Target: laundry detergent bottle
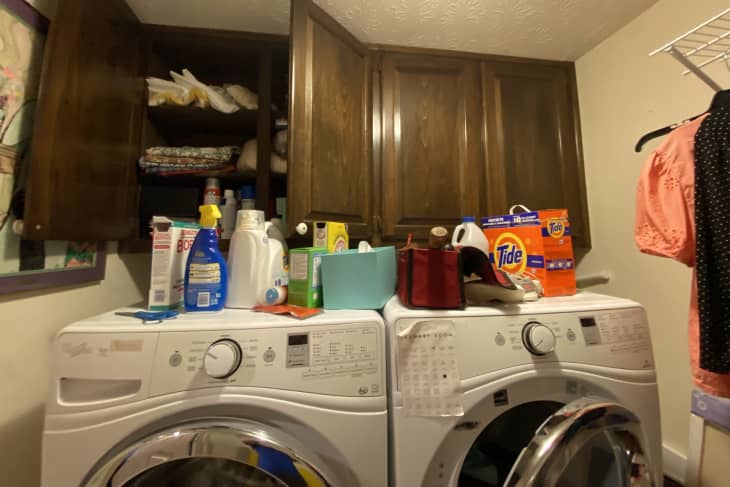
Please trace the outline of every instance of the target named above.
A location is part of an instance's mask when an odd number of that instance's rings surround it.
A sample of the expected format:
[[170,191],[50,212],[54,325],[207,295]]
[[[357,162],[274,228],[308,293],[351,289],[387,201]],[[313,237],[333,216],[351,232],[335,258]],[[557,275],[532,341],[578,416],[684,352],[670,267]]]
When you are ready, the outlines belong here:
[[476,218],[471,216],[466,216],[462,218],[462,223],[455,227],[452,237],[452,244],[454,247],[459,246],[466,246],[475,247],[483,251],[488,257],[489,253],[489,245],[488,240],[483,231],[476,223]]
[[217,232],[217,222],[221,215],[218,205],[201,205],[199,209],[201,216],[200,223],[201,227],[192,245],[188,258],[185,275],[185,310],[189,312],[208,311],[217,311],[222,309],[226,303],[228,281],[227,264],[219,248]]
[[271,255],[270,240],[266,232],[264,211],[246,209],[238,211],[236,229],[232,237],[229,251],[228,264],[230,270],[228,283],[229,295],[226,305],[229,308],[251,308],[261,303],[261,297],[267,289],[274,285],[269,279]]

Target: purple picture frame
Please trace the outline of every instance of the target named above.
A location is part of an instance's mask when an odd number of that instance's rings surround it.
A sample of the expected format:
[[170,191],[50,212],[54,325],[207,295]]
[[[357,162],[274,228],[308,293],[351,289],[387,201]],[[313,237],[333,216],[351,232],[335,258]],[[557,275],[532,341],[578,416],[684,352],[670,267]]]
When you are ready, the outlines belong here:
[[105,277],[106,263],[106,252],[104,243],[99,243],[94,266],[64,269],[29,271],[4,276],[0,276],[0,294],[7,294],[34,290],[51,287],[64,286],[102,281]]
[[50,21],[31,5],[24,0],[0,0],[0,4],[27,23],[35,30],[43,34],[47,34],[50,26]]
[[[104,280],[106,267],[106,251],[104,243],[98,243],[94,262],[94,266],[90,266],[66,269],[55,269],[19,272],[15,274],[0,275],[0,294],[16,293],[52,287],[74,285]],[[24,21],[34,30],[45,35],[49,32],[50,21],[32,6],[23,0],[0,0],[0,5]]]

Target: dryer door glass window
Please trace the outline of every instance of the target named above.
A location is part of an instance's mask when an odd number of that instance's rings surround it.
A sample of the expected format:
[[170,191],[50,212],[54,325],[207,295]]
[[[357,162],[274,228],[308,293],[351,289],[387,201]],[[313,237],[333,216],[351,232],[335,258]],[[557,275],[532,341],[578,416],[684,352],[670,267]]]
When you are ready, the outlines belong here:
[[517,406],[500,415],[483,430],[466,455],[459,477],[458,487],[502,487],[522,449],[526,447],[534,437],[536,431],[545,420],[561,408],[564,404],[554,401],[535,401]]
[[252,466],[230,460],[211,458],[196,458],[175,461],[162,464],[140,474],[123,486],[126,487],[221,487],[225,486],[248,487],[292,487],[300,484],[294,483],[288,483]]
[[575,487],[584,486],[607,487],[649,487],[655,484],[648,464],[639,420],[632,412],[617,404],[596,399],[580,399],[565,406],[544,421],[527,446],[523,449],[504,483],[504,487]]

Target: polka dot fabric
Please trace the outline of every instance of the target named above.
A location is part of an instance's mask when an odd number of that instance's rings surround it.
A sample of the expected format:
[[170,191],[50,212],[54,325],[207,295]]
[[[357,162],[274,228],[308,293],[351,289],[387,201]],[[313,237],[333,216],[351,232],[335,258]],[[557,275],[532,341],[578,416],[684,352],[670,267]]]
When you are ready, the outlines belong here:
[[711,372],[725,374],[730,373],[730,107],[720,107],[712,112],[702,123],[695,137],[695,211],[696,233],[696,264],[700,326],[700,367]]

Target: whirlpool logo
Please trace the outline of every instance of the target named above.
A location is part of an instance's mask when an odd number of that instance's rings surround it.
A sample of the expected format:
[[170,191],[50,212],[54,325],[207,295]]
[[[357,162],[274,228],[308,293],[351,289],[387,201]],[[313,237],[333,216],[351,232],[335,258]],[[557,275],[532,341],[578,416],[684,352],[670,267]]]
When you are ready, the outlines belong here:
[[495,259],[498,268],[511,273],[519,273],[525,270],[527,262],[526,255],[526,248],[521,239],[512,233],[503,233],[497,239],[495,243]]

